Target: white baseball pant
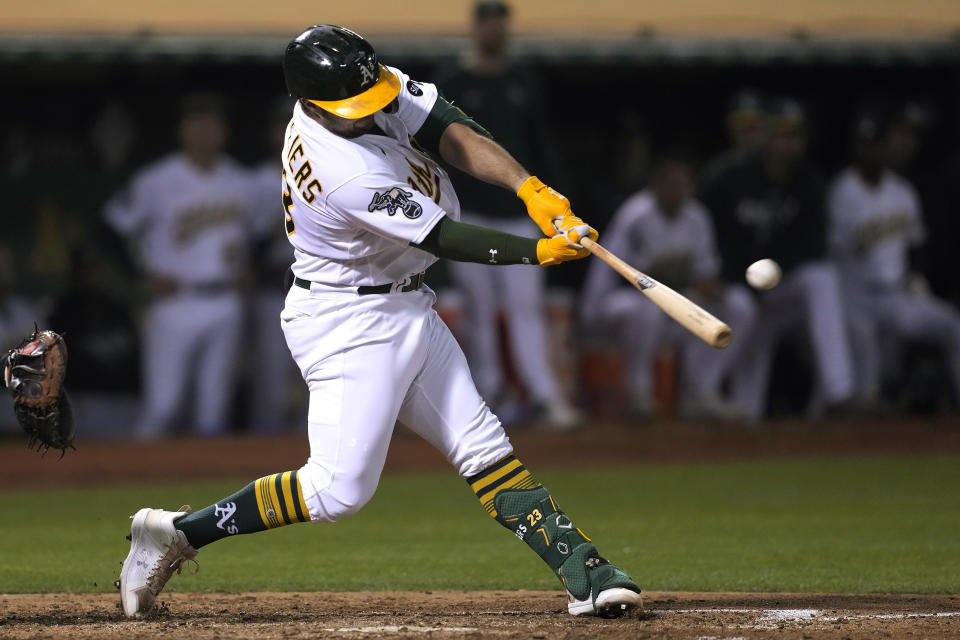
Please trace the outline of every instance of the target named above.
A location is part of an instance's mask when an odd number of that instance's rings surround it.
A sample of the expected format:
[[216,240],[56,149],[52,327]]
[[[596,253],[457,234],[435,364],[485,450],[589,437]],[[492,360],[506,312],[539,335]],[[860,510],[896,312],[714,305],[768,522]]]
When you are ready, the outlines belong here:
[[664,342],[672,342],[678,345],[680,352],[681,372],[685,392],[695,395],[718,395],[722,381],[732,370],[753,326],[755,317],[755,304],[749,293],[741,286],[726,287],[722,301],[711,303],[687,291],[683,293],[725,321],[732,328],[735,338],[730,347],[723,350],[714,349],[675,322],[658,307],[633,288],[618,288],[604,300],[598,316],[603,323],[608,323],[614,326],[626,355],[628,388],[632,394],[650,399],[653,391],[652,367],[657,351]]
[[770,371],[778,340],[786,330],[806,330],[813,352],[817,376],[815,395],[820,396],[829,405],[835,405],[850,398],[854,390],[854,375],[837,270],[833,264],[825,261],[807,263],[790,271],[776,288],[759,294],[758,319],[751,337],[750,347],[743,350],[738,373],[735,377],[734,397],[750,418],[760,418],[765,414]]
[[914,295],[907,290],[867,291],[848,286],[846,290],[847,308],[852,331],[851,345],[856,369],[858,392],[866,398],[875,397],[881,389],[884,347],[906,340],[935,345],[942,352],[951,375],[955,397],[960,401],[960,313],[947,303],[936,298]]
[[320,291],[315,283],[310,291],[295,286],[289,291],[281,318],[287,344],[310,390],[308,421],[310,456],[298,475],[312,522],[332,522],[356,512],[373,496],[381,474],[394,426],[398,420],[437,448],[464,477],[475,475],[513,450],[497,417],[490,411],[475,389],[465,357],[454,338],[432,307],[437,298],[427,287],[413,292],[360,296],[352,292]]
[[192,424],[197,434],[205,436],[221,435],[227,431],[228,411],[234,384],[234,374],[242,321],[242,308],[240,296],[232,292],[215,294],[183,293],[156,301],[147,308],[144,320],[143,381],[144,391],[143,406],[136,436],[146,439],[158,437],[168,432],[185,411],[188,398],[194,403]]

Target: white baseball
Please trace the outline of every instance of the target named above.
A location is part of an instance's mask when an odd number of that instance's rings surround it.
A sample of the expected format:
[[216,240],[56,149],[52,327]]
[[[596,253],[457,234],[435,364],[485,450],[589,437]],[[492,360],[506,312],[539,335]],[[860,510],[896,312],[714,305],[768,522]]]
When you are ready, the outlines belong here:
[[761,259],[750,265],[746,270],[745,276],[748,283],[754,288],[760,290],[768,290],[774,288],[780,281],[782,274],[781,269],[777,262],[771,259]]

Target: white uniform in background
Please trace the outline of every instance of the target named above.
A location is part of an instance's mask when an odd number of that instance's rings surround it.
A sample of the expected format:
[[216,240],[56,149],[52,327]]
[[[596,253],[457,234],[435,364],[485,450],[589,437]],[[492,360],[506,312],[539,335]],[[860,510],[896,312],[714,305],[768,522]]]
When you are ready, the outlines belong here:
[[952,376],[956,397],[960,401],[960,313],[950,305],[931,296],[912,292],[907,288],[909,276],[908,250],[924,242],[925,236],[919,200],[914,190],[905,179],[889,171],[885,172],[877,185],[868,184],[854,168],[847,168],[837,177],[829,193],[830,244],[840,270],[852,334],[851,342],[855,361],[858,391],[865,398],[875,397],[880,390],[883,355],[886,347],[905,339],[932,343],[942,349]]
[[249,426],[254,433],[269,434],[282,431],[288,426],[286,413],[290,388],[297,378],[297,370],[290,358],[279,320],[286,293],[282,288],[283,274],[291,262],[290,247],[284,229],[283,205],[281,199],[281,169],[274,159],[260,165],[251,172],[250,183],[254,193],[251,228],[255,244],[263,254],[254,258],[258,268],[267,272],[258,275],[258,284],[253,296],[249,317],[250,349],[251,365],[250,369]]
[[[513,265],[491,268],[487,265],[464,262],[448,262],[447,267],[465,297],[467,314],[464,319],[464,339],[468,344],[469,362],[478,388],[484,397],[493,398],[503,391],[504,375],[498,336],[498,311],[504,314],[512,362],[533,403],[544,408],[548,423],[559,428],[571,427],[579,418],[567,399],[549,359],[548,336],[546,325],[544,291],[546,287],[546,273],[540,269],[531,269],[525,265]],[[462,221],[529,238],[538,235],[539,231],[527,216],[510,219],[486,216],[472,212],[465,212]]]
[[31,335],[35,328],[45,326],[44,319],[39,308],[29,302],[25,297],[15,294],[11,294],[0,298],[0,353],[4,354],[11,349],[19,347],[22,340]]
[[[593,261],[588,274],[582,306],[584,321],[589,324],[613,326],[627,359],[628,385],[634,409],[642,411],[650,407],[653,389],[652,365],[658,349],[666,341],[675,343],[680,351],[686,405],[694,411],[722,406],[720,388],[725,377],[730,373],[754,321],[755,305],[751,296],[743,286],[731,285],[725,287],[722,301],[709,301],[688,288],[683,293],[728,323],[737,337],[729,348],[722,350],[712,348],[684,329],[632,287],[622,285],[620,276],[600,261]],[[667,274],[673,273],[692,283],[701,279],[719,277],[720,260],[715,243],[713,227],[706,209],[696,200],[688,199],[674,218],[661,211],[652,192],[648,188],[628,198],[615,214],[604,235],[604,246],[633,266],[671,284]]]
[[[250,196],[247,172],[229,158],[221,157],[209,171],[200,170],[176,152],[139,171],[126,192],[113,198],[106,208],[106,220],[134,245],[141,267],[147,276],[166,277],[177,284],[173,294],[155,297],[148,305],[143,321],[144,349],[144,402],[137,436],[151,439],[170,431],[181,416],[201,435],[216,435],[226,432],[242,318],[242,300],[237,286],[246,269]],[[193,404],[192,418],[182,415],[189,401]]]
[[[420,129],[438,96],[434,84],[413,84],[398,69],[389,68],[402,81],[396,113],[377,112],[374,117],[379,131],[347,140],[327,131],[296,106],[287,134],[283,156],[287,229],[295,258],[292,270],[299,280],[288,293],[281,318],[287,344],[310,390],[308,425],[311,452],[298,477],[313,521],[332,521],[357,511],[374,494],[397,419],[436,447],[464,477],[477,474],[513,450],[499,422],[478,395],[461,349],[432,307],[436,299],[429,287],[418,287],[419,277],[437,258],[410,245],[421,242],[444,215],[458,220],[461,207],[445,170],[410,145],[410,136]],[[363,294],[361,287],[389,285],[390,293]]]

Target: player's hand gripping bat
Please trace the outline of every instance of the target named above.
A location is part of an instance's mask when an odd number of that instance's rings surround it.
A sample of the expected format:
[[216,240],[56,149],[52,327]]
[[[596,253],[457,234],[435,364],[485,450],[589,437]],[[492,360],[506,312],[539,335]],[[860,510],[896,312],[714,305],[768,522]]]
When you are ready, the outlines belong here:
[[681,294],[634,268],[590,238],[585,237],[578,240],[581,245],[616,271],[673,319],[711,346],[720,349],[727,347],[732,342],[733,334],[729,326]]

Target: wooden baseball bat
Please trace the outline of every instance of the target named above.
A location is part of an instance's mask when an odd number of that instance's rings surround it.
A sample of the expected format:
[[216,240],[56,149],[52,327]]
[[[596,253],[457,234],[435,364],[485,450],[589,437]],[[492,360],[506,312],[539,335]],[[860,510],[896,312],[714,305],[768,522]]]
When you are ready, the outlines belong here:
[[634,268],[590,238],[581,238],[580,244],[615,270],[668,315],[688,330],[711,346],[720,349],[726,348],[732,342],[733,334],[729,326],[684,296],[658,281]]

